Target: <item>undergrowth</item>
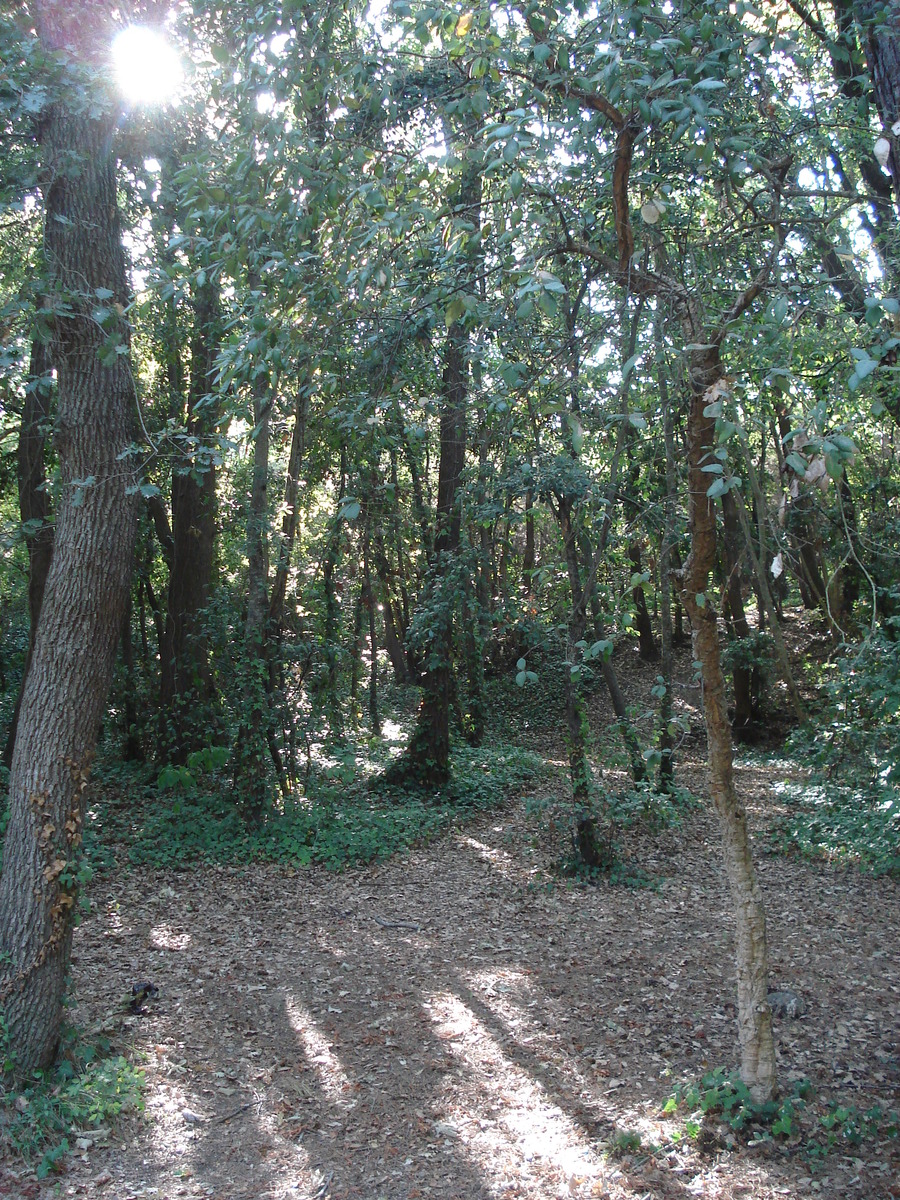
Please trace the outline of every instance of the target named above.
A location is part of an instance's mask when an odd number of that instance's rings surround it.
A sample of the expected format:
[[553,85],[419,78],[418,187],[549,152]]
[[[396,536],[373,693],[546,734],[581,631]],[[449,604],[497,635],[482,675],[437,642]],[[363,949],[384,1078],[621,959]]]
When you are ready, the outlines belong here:
[[720,1067],[705,1074],[700,1080],[676,1087],[663,1108],[664,1113],[672,1115],[682,1108],[690,1114],[684,1125],[684,1134],[691,1138],[699,1138],[704,1117],[717,1117],[728,1130],[746,1137],[752,1146],[777,1138],[801,1145],[808,1158],[814,1160],[823,1158],[834,1151],[848,1153],[866,1141],[878,1138],[896,1139],[900,1133],[900,1115],[893,1111],[886,1112],[877,1104],[865,1110],[831,1101],[814,1112],[814,1089],[808,1080],[795,1081],[789,1095],[761,1104],[754,1102],[740,1077]]
[[[70,1032],[64,1058],[51,1070],[36,1073],[22,1086],[14,1087],[7,1082],[11,1077],[7,1073],[0,1082],[0,1152],[14,1154],[35,1167],[38,1178],[44,1178],[56,1169],[69,1152],[105,1139],[113,1122],[122,1114],[143,1109],[144,1075],[121,1056],[108,1056],[109,1047],[80,1045]],[[4,1065],[7,1072],[15,1064],[8,1058]]]
[[815,725],[795,732],[787,747],[790,757],[807,768],[802,777],[777,782],[773,788],[789,810],[773,829],[774,848],[844,865],[852,864],[877,873],[900,874],[900,643],[878,633],[853,654],[828,667],[822,691],[826,709]]
[[126,799],[109,788],[92,815],[102,828],[125,844],[130,862],[158,866],[179,866],[197,862],[274,861],[296,865],[321,864],[333,869],[382,859],[442,832],[468,814],[497,807],[539,773],[543,765],[539,756],[514,748],[471,749],[461,746],[454,753],[452,777],[441,791],[375,787],[358,778],[353,763],[346,758],[310,777],[308,795],[278,804],[259,829],[247,828],[225,787],[215,788],[215,774],[145,792],[144,800],[135,805],[133,793]]

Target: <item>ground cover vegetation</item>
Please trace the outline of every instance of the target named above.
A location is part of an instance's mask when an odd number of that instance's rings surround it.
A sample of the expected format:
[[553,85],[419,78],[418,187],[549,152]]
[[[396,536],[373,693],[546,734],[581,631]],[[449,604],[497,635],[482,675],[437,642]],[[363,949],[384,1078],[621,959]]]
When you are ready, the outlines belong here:
[[[893,2],[439,3],[133,3],[30,1],[0,9],[0,405],[0,714],[3,724],[0,986],[4,1064],[0,1137],[49,1172],[81,1136],[140,1104],[141,1080],[113,1042],[74,1041],[64,1016],[74,936],[97,873],[337,868],[362,871],[428,843],[451,851],[460,829],[521,800],[529,839],[549,855],[535,887],[659,886],[651,846],[714,811],[728,911],[735,1059],[679,1084],[665,1111],[720,1114],[733,1133],[749,1126],[826,1158],[830,1147],[897,1136],[890,1104],[834,1100],[803,1118],[818,1081],[778,1076],[764,895],[734,763],[768,778],[765,848],[826,870],[900,874],[900,391],[900,11]],[[627,1131],[611,1149],[638,1151]]]

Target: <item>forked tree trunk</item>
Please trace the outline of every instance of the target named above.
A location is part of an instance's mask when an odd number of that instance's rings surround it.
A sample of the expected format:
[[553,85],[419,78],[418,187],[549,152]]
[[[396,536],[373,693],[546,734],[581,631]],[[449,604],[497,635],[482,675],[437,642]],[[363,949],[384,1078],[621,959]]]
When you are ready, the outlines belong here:
[[[45,244],[49,274],[47,294],[55,310],[52,358],[58,373],[57,443],[61,485],[54,554],[43,598],[31,667],[23,696],[9,787],[9,817],[0,887],[0,1000],[15,1056],[15,1070],[23,1076],[49,1065],[57,1052],[77,893],[87,780],[110,682],[128,594],[136,515],[132,473],[123,454],[130,441],[136,395],[127,354],[114,353],[114,345],[127,346],[128,330],[119,314],[129,302],[121,241],[116,189],[115,114],[83,103],[68,111],[60,102],[49,111],[43,125]],[[34,6],[38,33],[46,51],[87,58],[105,43],[103,22],[84,22],[81,9],[61,0],[43,0]],[[108,297],[109,314],[102,329],[94,316],[99,294]]]
[[769,1004],[767,998],[768,960],[764,906],[752,859],[746,811],[734,785],[731,731],[728,720],[716,614],[707,592],[716,557],[715,503],[706,496],[711,477],[702,469],[715,445],[715,416],[704,415],[727,387],[717,349],[692,353],[690,368],[692,391],[688,430],[691,551],[684,568],[682,598],[692,623],[694,656],[701,666],[711,792],[721,828],[725,867],[735,915],[738,1016],[742,1077],[755,1102],[766,1102],[773,1097],[776,1085],[776,1065]]

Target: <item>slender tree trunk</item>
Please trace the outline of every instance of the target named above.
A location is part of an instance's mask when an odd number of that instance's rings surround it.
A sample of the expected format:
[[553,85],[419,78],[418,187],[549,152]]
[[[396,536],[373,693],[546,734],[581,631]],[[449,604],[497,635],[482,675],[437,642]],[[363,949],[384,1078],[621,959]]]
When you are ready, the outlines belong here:
[[136,679],[132,633],[132,601],[129,595],[122,631],[122,664],[124,671],[124,701],[125,733],[123,754],[126,761],[135,762],[144,762],[143,746],[141,741],[136,692]]
[[[734,494],[728,492],[722,495],[724,565],[726,573],[726,595],[734,635],[738,642],[745,641],[751,636],[744,608],[741,563],[742,540]],[[734,698],[734,719],[733,724],[738,736],[752,725],[753,718],[754,668],[738,657],[732,671]]]
[[363,602],[368,618],[370,658],[369,708],[371,732],[376,737],[381,736],[381,724],[378,705],[378,683],[375,603],[372,585],[370,555],[370,531],[367,525],[364,543],[363,556]]
[[[113,345],[127,345],[128,329],[113,306],[104,330],[93,316],[99,288],[123,311],[129,300],[117,204],[115,113],[102,110],[103,97],[96,104],[54,105],[43,119],[45,242],[49,275],[47,293],[55,314],[52,358],[58,373],[56,440],[60,466],[60,500],[54,552],[41,607],[32,661],[23,695],[9,786],[9,816],[0,886],[0,999],[18,1073],[25,1076],[52,1063],[58,1045],[77,894],[86,791],[97,734],[111,680],[128,597],[136,514],[132,474],[123,453],[131,441],[136,395],[127,354],[114,353]],[[35,6],[36,27],[45,50],[88,59],[106,44],[102,22],[84,22],[82,12],[59,0],[40,0]]]
[[[635,605],[636,623],[639,639],[639,656],[643,661],[652,662],[659,661],[659,652],[655,638],[651,619],[642,585],[637,585],[632,590],[632,597]],[[631,541],[628,547],[628,555],[634,574],[641,575],[643,571],[640,546],[637,541]]]
[[309,399],[309,382],[304,377],[298,390],[284,492],[284,509],[281,534],[278,545],[269,609],[269,622],[273,635],[279,636],[283,621],[288,579],[299,518],[298,504],[301,467],[305,450]]
[[533,574],[536,563],[534,518],[533,491],[530,487],[525,494],[525,545],[522,566],[522,581],[525,594],[530,597],[533,592]]
[[[172,481],[171,557],[165,625],[161,650],[160,673],[161,703],[165,725],[163,737],[169,759],[184,763],[189,753],[209,743],[210,733],[210,707],[215,694],[202,618],[211,596],[216,532],[216,469],[210,454],[197,454],[191,462],[176,466]],[[209,400],[220,325],[218,294],[209,281],[199,291],[196,301],[187,420],[187,434],[202,441],[211,437],[219,418],[219,403]]]
[[267,375],[260,374],[254,387],[254,427],[256,435],[253,441],[251,494],[247,523],[248,596],[244,635],[245,667],[243,724],[235,748],[235,780],[240,807],[249,825],[259,824],[263,819],[268,799],[265,747],[272,749],[266,638],[269,607],[268,586],[268,485],[270,421],[272,402]]
[[661,756],[658,771],[658,783],[661,789],[667,791],[672,788],[674,780],[674,741],[672,724],[674,714],[672,693],[674,632],[672,618],[672,550],[674,546],[677,485],[672,408],[670,402],[660,316],[658,308],[654,318],[654,338],[656,350],[657,381],[662,411],[665,458],[665,495],[664,526],[659,559],[660,585],[660,610],[661,674],[664,693],[660,700],[659,717],[659,748]]
[[[706,496],[710,478],[702,469],[715,445],[715,417],[704,415],[727,387],[717,349],[691,352],[690,367],[692,391],[688,429],[691,551],[684,569],[682,599],[693,626],[694,657],[701,667],[711,793],[720,823],[726,871],[735,915],[738,1016],[742,1077],[756,1103],[770,1101],[776,1090],[776,1069],[770,1010],[767,997],[768,959],[764,906],[752,859],[746,811],[734,785],[731,731],[728,720],[716,617],[708,589],[716,558],[716,532],[714,502]],[[692,341],[700,341],[695,332],[699,322],[688,330]]]

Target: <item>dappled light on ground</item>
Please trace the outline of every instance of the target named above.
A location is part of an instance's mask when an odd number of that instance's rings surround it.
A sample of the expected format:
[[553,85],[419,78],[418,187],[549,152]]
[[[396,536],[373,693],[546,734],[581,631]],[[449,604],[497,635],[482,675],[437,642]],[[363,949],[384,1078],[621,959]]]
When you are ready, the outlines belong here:
[[600,1195],[603,1184],[613,1175],[569,1116],[548,1098],[542,1085],[512,1062],[480,1020],[459,998],[446,992],[425,997],[424,1006],[439,1036],[462,1067],[463,1081],[446,1094],[446,1124],[438,1130],[459,1141],[492,1185],[499,1190],[513,1186],[516,1179],[525,1179],[529,1185],[546,1187],[548,1182],[569,1195]]
[[174,927],[168,924],[160,924],[153,927],[150,933],[150,942],[155,948],[163,950],[184,950],[188,948],[191,942],[191,935],[181,927]]
[[[681,827],[634,843],[631,851],[654,873],[652,889],[572,886],[551,874],[568,834],[563,826],[537,837],[521,805],[481,817],[443,839],[385,863],[335,874],[258,865],[160,871],[156,890],[148,893],[141,872],[120,870],[94,883],[94,912],[77,931],[74,970],[83,1026],[105,1018],[115,1043],[147,1062],[147,1116],[69,1162],[64,1186],[88,1197],[146,1195],[222,1200],[511,1200],[776,1199],[866,1200],[889,1195],[900,1161],[871,1143],[832,1154],[819,1167],[773,1140],[752,1148],[715,1120],[696,1139],[687,1133],[691,1112],[662,1113],[676,1084],[697,1080],[708,1067],[734,1065],[733,956],[715,818],[705,809],[688,812]],[[897,883],[763,857],[759,875],[769,903],[774,983],[794,988],[809,1005],[805,1018],[775,1022],[782,1079],[809,1076],[825,1098],[860,1108],[899,1106],[897,922]],[[161,994],[142,1014],[108,1019],[110,1005],[135,978],[151,979]],[[741,776],[751,811],[761,814],[771,802],[768,780],[754,768]]]
[[308,1060],[315,1070],[323,1094],[331,1104],[352,1109],[355,1103],[350,1081],[338,1058],[333,1052],[330,1042],[310,1013],[294,1000],[287,997],[285,1004],[286,1010],[291,1026],[296,1033]]

